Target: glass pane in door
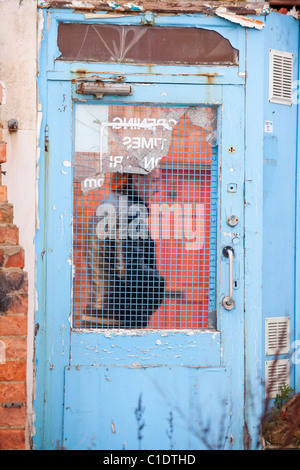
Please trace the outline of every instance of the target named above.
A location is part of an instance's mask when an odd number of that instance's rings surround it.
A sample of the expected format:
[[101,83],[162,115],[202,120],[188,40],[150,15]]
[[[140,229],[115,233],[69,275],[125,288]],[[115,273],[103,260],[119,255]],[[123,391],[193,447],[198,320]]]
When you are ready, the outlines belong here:
[[73,328],[154,329],[191,329],[211,327],[215,311],[216,280],[217,159],[216,136],[216,108],[197,108],[119,105],[78,105],[75,113],[73,237]]

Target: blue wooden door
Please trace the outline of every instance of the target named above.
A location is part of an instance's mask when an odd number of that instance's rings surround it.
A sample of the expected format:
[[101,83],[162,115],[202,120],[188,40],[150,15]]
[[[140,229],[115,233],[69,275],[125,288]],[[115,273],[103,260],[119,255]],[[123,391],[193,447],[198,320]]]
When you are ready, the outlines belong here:
[[[144,83],[132,83],[132,94],[125,96],[81,97],[70,80],[49,80],[47,95],[48,104],[45,153],[40,166],[40,222],[43,227],[40,242],[44,250],[38,262],[38,302],[42,320],[39,325],[38,367],[36,447],[49,449],[61,445],[68,449],[217,449],[242,448],[244,398],[243,217],[244,133],[243,111],[244,86]],[[156,208],[160,203],[199,209],[198,218],[194,215],[183,240],[170,241],[178,223],[187,219],[173,219],[169,239],[155,238],[156,269],[164,279],[164,295],[158,307],[152,310],[147,324],[136,326],[91,319],[91,312],[84,309],[90,298],[91,283],[87,284],[86,226],[101,205],[102,198],[111,198],[112,191],[105,189],[118,182],[114,166],[120,164],[120,150],[116,150],[117,140],[110,131],[124,131],[124,116],[133,119],[141,108],[140,121],[127,121],[126,132],[120,136],[131,148],[128,155],[138,155],[142,138],[151,158],[157,156],[160,163],[160,186],[151,200]],[[158,133],[160,124],[168,123],[174,114],[173,124],[163,136]],[[166,141],[167,148],[155,154],[159,146],[149,139],[155,137]],[[233,289],[234,308],[224,305],[223,300]],[[231,258],[223,247],[231,247],[234,254],[231,286],[230,269]],[[115,128],[101,133],[100,126],[112,122]],[[192,150],[190,140],[199,130],[199,136]],[[152,239],[156,228],[147,220]],[[110,166],[98,169],[106,159]],[[153,109],[160,114],[153,122]],[[93,226],[94,231],[98,228],[99,216]]]

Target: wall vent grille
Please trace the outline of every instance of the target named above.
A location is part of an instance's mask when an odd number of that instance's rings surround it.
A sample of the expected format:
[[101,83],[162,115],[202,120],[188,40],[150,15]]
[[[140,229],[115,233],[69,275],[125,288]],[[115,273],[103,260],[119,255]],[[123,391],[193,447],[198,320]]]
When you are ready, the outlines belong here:
[[265,318],[265,356],[273,355],[288,354],[290,351],[290,317],[274,317],[272,318]]
[[293,54],[281,51],[270,49],[269,68],[269,100],[270,102],[288,105],[292,105],[292,95],[293,73]]
[[290,381],[289,380],[289,374],[290,370],[289,359],[284,359],[280,360],[266,361],[265,364],[265,398],[275,398],[280,391],[281,387],[285,385],[289,385]]

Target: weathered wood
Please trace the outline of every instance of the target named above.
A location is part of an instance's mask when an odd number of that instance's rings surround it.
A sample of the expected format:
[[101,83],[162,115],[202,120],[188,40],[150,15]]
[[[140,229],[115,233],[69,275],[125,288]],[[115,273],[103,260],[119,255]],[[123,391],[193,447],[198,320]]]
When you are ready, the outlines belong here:
[[300,0],[272,0],[274,1],[270,1],[269,4],[271,6],[278,7],[295,6],[300,6]]
[[[230,12],[243,15],[247,14],[256,15],[260,15],[265,13],[265,2],[261,1],[253,3],[241,1],[215,1],[208,4],[207,2],[194,0],[182,0],[178,1],[164,0],[155,1],[153,0],[139,0],[130,4],[127,0],[118,0],[114,1],[98,0],[81,1],[67,0],[38,0],[38,8],[69,8],[78,10],[97,11],[132,12],[143,12],[150,11],[156,13],[168,13],[172,14],[181,13],[212,13],[221,6],[226,8]],[[300,0],[295,0],[299,2]]]

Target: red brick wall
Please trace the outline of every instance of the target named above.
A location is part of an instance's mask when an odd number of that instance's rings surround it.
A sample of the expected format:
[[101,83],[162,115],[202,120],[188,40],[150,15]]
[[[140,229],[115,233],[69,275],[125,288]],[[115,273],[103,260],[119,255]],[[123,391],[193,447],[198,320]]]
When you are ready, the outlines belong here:
[[19,229],[13,222],[13,206],[7,202],[7,187],[2,185],[2,175],[1,164],[6,161],[6,144],[3,140],[2,127],[0,122],[0,450],[25,449],[26,407],[26,369],[27,347],[27,319],[28,295],[27,274],[24,270],[24,251],[19,244]]

